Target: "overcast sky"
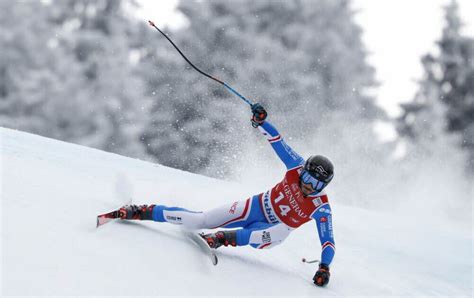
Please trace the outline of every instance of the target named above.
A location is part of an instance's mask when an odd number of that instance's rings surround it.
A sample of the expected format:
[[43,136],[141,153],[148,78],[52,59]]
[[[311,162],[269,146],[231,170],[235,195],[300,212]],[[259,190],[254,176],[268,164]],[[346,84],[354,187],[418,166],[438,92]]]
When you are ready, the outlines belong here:
[[[392,116],[396,116],[399,112],[398,104],[412,99],[417,89],[416,79],[421,78],[422,72],[420,57],[428,52],[436,51],[435,41],[439,39],[444,22],[442,7],[452,0],[353,0],[353,8],[358,11],[356,20],[364,30],[363,39],[370,54],[369,61],[376,69],[376,76],[381,85],[376,91],[377,102]],[[185,23],[184,18],[174,11],[178,0],[137,0],[144,8],[138,13],[141,18],[153,20],[159,26],[167,25],[171,27],[178,27]],[[465,24],[464,33],[473,36],[474,32],[474,0],[458,0],[461,16]]]

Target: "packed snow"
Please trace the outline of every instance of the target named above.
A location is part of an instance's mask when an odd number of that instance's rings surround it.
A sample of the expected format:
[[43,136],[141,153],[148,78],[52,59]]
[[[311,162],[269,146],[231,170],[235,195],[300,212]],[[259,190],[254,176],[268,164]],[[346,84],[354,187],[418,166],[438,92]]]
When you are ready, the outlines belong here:
[[336,245],[336,256],[331,268],[331,281],[326,288],[318,288],[311,282],[317,266],[301,263],[302,256],[308,259],[319,258],[320,245],[314,223],[309,223],[292,233],[283,244],[270,250],[257,250],[245,247],[218,249],[219,265],[213,266],[205,255],[174,225],[151,222],[112,222],[96,230],[96,215],[129,203],[156,203],[196,210],[203,210],[251,196],[256,186],[222,181],[100,151],[12,130],[1,128],[2,277],[2,295],[225,295],[237,296],[254,295],[313,296],[367,295],[386,296],[391,295],[472,296],[472,227],[464,225],[454,226],[447,221],[434,223],[398,214],[383,213],[338,204],[337,197],[331,197]]

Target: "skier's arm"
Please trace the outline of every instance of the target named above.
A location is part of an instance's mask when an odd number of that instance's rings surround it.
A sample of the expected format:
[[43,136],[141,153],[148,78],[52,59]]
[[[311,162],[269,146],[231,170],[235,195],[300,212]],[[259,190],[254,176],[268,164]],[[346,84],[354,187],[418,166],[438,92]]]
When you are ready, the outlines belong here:
[[315,219],[318,232],[320,240],[322,246],[321,259],[321,263],[329,267],[332,261],[335,254],[335,243],[333,234],[333,230],[331,209],[329,204],[324,204],[316,210],[312,217]]
[[285,142],[275,127],[267,121],[265,121],[267,114],[264,108],[260,104],[255,104],[252,108],[253,113],[252,124],[253,126],[258,128],[267,139],[278,156],[283,162],[288,170],[304,163],[304,159],[289,146]]
[[283,162],[288,169],[290,169],[305,163],[304,162],[304,159],[297,153],[288,145],[286,143],[280,135],[274,126],[267,121],[266,121],[257,127],[267,139],[278,156]]

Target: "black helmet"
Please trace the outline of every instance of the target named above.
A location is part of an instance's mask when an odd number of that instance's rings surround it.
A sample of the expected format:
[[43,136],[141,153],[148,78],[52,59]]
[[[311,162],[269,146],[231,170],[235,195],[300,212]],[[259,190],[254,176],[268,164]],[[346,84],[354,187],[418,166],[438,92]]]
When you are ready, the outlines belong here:
[[319,155],[315,155],[308,158],[305,164],[304,168],[310,175],[318,180],[323,182],[327,185],[332,179],[334,175],[334,167],[331,161],[327,158],[323,156]]

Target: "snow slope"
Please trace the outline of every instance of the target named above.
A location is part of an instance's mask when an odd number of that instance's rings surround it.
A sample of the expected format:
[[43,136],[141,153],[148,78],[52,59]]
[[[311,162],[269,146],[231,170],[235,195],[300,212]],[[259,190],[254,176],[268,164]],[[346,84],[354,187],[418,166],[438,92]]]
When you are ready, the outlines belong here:
[[317,288],[310,282],[316,267],[301,262],[301,257],[318,258],[321,251],[314,223],[309,223],[292,233],[283,244],[271,250],[260,251],[249,248],[224,248],[219,250],[220,264],[214,267],[191,242],[182,235],[176,226],[151,222],[127,223],[113,222],[99,229],[95,228],[95,215],[126,203],[131,197],[134,203],[157,203],[182,206],[195,210],[211,208],[222,203],[240,200],[252,195],[255,185],[243,185],[221,181],[76,145],[70,144],[12,130],[0,128],[1,138],[1,180],[2,295],[253,295],[318,296],[341,295],[427,295],[431,296],[446,295],[472,296],[472,242],[471,227],[451,227],[446,222],[426,223],[415,219],[342,206],[333,198],[333,213],[337,250],[330,284],[325,288]]

